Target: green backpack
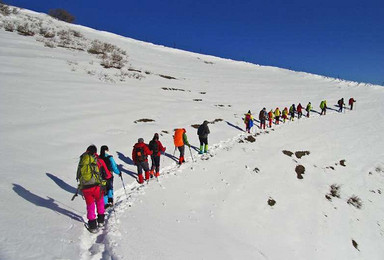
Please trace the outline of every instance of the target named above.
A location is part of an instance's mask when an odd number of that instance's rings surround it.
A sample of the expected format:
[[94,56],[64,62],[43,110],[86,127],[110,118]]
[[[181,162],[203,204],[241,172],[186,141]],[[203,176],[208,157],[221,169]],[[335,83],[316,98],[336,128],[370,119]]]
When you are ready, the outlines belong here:
[[82,189],[102,184],[102,181],[96,159],[95,157],[87,153],[84,153],[84,154],[80,156],[80,159],[77,172],[77,180],[79,181],[80,189]]

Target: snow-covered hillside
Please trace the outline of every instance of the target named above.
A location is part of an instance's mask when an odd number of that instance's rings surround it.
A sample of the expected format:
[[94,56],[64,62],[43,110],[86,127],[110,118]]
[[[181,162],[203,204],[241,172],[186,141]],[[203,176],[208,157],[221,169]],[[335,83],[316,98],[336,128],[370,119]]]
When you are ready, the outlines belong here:
[[[382,134],[384,130],[384,91],[383,87],[336,80],[320,76],[228,60],[157,46],[80,26],[62,23],[42,14],[23,10],[8,16],[0,15],[0,96],[1,192],[0,259],[328,259],[384,259],[384,156]],[[86,216],[85,202],[80,196],[71,201],[77,185],[75,177],[79,157],[89,144],[108,145],[123,172],[126,193],[119,178],[115,178],[115,210],[108,215],[107,224],[98,234],[90,234],[83,226]],[[157,131],[167,150],[161,161],[161,176],[142,187],[136,183],[136,169],[131,160],[132,147],[141,136],[147,143]],[[269,109],[289,107],[292,103],[306,105],[310,100],[316,111],[309,117],[279,125],[267,130],[253,129],[254,142],[244,131],[242,116],[250,109],[256,117],[263,107]],[[199,146],[195,126],[205,120],[210,121],[210,156],[201,157],[192,149],[195,163],[187,149],[187,163],[177,168],[173,155],[174,149],[172,137],[173,128],[185,127],[193,148]],[[121,69],[102,67],[100,57],[87,51],[94,40],[115,45],[126,60]],[[53,39],[42,36],[39,26],[54,32],[66,31],[77,40],[61,48],[57,34]],[[36,27],[34,37],[4,30],[9,23],[23,24],[27,21]],[[347,101],[351,96],[358,100],[354,110],[338,114],[335,104],[342,96]],[[330,108],[326,116],[319,116],[319,102],[326,99]],[[351,202],[351,197],[362,203],[360,208]],[[301,179],[295,169],[306,169]],[[300,151],[308,152],[300,158]]]

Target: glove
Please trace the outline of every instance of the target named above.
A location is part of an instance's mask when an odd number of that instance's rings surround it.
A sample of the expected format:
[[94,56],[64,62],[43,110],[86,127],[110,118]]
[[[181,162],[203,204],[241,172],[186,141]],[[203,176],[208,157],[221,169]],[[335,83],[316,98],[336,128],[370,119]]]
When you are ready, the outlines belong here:
[[121,171],[118,175],[120,178],[122,175]]

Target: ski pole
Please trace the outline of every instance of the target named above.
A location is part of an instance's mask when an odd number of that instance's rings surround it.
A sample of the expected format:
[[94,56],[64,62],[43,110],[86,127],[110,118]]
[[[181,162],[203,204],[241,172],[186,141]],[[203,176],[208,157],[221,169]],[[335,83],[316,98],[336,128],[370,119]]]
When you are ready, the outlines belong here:
[[176,145],[173,153],[173,158],[175,155],[176,149]]
[[79,188],[80,190],[80,185],[78,185],[77,189],[71,200],[72,201],[78,196]]
[[125,192],[126,198],[128,201],[128,198],[125,186],[122,175],[121,176],[121,172],[120,171],[120,176],[124,190]]
[[191,151],[191,149],[189,145],[189,149],[190,151],[191,157],[194,163],[194,159]]

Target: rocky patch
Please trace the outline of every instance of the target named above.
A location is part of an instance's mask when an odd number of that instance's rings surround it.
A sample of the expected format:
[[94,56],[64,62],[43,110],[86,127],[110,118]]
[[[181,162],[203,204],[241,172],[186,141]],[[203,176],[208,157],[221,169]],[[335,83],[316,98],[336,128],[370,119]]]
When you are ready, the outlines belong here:
[[145,122],[155,122],[155,120],[151,119],[150,119],[145,118],[141,119],[134,121],[134,123]]
[[295,169],[295,171],[297,174],[297,178],[299,179],[303,179],[303,176],[301,175],[305,174],[305,167],[302,165],[297,165]]

